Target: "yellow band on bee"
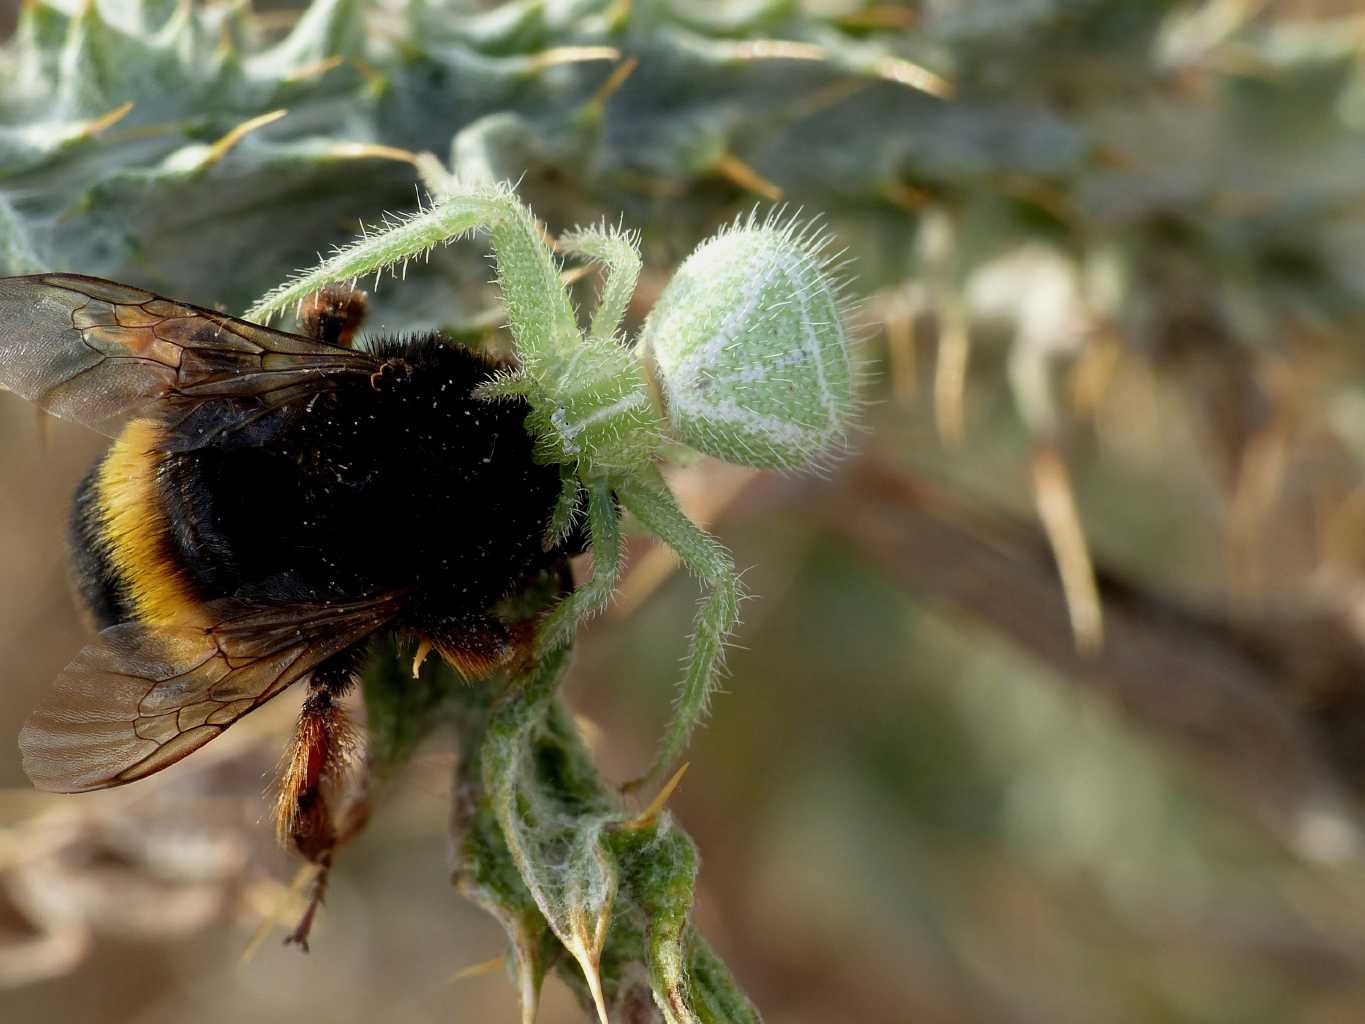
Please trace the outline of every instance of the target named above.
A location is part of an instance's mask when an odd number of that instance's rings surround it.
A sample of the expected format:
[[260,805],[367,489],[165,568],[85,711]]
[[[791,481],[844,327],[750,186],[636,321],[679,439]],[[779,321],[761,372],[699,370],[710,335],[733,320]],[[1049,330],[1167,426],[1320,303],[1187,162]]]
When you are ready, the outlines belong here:
[[150,625],[203,625],[199,604],[172,553],[167,518],[158,496],[156,477],[163,437],[161,425],[154,420],[135,420],[128,423],[101,464],[96,485],[97,503],[102,513],[103,537],[117,571],[127,588],[138,621]]

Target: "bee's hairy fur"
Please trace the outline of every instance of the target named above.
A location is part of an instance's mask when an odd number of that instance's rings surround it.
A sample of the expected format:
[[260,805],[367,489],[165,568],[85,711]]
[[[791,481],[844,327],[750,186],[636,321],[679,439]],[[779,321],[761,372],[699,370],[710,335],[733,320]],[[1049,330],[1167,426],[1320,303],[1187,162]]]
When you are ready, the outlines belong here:
[[229,596],[253,605],[345,602],[396,589],[411,591],[396,627],[428,639],[445,654],[468,654],[473,664],[508,639],[489,611],[502,598],[582,545],[576,538],[547,553],[542,540],[561,485],[557,468],[534,462],[524,402],[484,402],[472,390],[500,368],[494,361],[432,335],[374,340],[366,348],[384,363],[374,378],[344,378],[308,401],[278,408],[202,447],[191,447],[226,415],[241,415],[217,402],[198,406],[187,417],[132,421],[78,491],[70,531],[76,586],[99,627],[135,620],[151,625],[194,623],[198,606]]

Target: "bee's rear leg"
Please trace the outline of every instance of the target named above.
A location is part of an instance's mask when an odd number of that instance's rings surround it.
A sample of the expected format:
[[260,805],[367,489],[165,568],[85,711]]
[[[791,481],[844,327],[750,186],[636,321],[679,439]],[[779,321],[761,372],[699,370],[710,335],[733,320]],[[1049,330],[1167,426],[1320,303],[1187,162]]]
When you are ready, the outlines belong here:
[[354,341],[354,337],[367,312],[368,300],[365,292],[343,284],[333,284],[325,287],[307,297],[303,302],[298,322],[300,333],[327,344],[350,348]]
[[346,794],[341,813],[333,815],[332,804],[344,786],[360,744],[340,699],[353,684],[355,657],[348,652],[313,671],[287,760],[283,767],[276,810],[276,831],[281,844],[294,850],[319,868],[311,889],[308,906],[296,929],[285,941],[308,949],[308,936],[319,906],[323,903],[335,851],[362,829],[369,816],[368,787],[362,783],[354,794]]
[[319,868],[310,887],[307,906],[296,927],[285,939],[285,944],[297,944],[305,953],[309,951],[308,938],[318,910],[325,900],[328,883],[335,853],[362,830],[368,822],[371,808],[367,776],[356,789],[347,793],[343,808],[337,817],[330,846],[315,857],[309,857]]

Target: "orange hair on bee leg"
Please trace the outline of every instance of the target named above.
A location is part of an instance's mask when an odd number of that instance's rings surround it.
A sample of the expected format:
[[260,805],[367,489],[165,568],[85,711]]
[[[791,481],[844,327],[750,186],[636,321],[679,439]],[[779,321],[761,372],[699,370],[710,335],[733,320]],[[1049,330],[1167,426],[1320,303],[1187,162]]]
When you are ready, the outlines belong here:
[[337,838],[329,801],[330,792],[345,778],[359,747],[357,733],[343,707],[337,704],[331,690],[316,687],[308,695],[301,710],[292,741],[281,768],[275,818],[277,838],[281,844],[296,850],[310,861],[318,862],[335,847]]

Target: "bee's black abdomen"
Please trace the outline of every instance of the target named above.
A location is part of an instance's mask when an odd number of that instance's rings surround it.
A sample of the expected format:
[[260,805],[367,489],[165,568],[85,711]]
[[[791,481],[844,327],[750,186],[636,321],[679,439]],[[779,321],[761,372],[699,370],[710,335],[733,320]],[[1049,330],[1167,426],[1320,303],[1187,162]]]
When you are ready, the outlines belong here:
[[[175,472],[177,460],[183,460],[183,456],[170,456],[158,474],[157,489],[171,542],[181,565],[199,593],[208,596],[229,596],[241,585],[239,561],[230,537],[217,528],[220,518],[219,504],[212,476],[201,468],[188,472]],[[190,465],[205,467],[211,464],[216,455],[210,451]],[[260,494],[268,495],[268,481],[260,478],[257,482]]]
[[101,521],[104,513],[99,504],[96,490],[100,467],[96,466],[84,479],[77,490],[70,516],[68,536],[71,583],[97,628],[101,629],[133,619],[133,610],[126,589],[113,563],[108,546],[103,540]]
[[[476,620],[525,580],[564,555],[543,551],[543,536],[560,487],[558,468],[535,463],[524,402],[485,402],[472,394],[498,367],[490,360],[433,336],[375,341],[367,348],[385,363],[373,379],[360,376],[339,380],[333,389],[262,417],[247,434],[235,432],[230,443],[179,451],[166,457],[157,481],[174,545],[194,590],[206,599],[227,595],[255,602],[349,600],[400,589],[413,594],[402,624],[425,634],[443,634],[442,625]],[[241,413],[207,406],[171,428],[185,438],[212,431],[213,417]]]

